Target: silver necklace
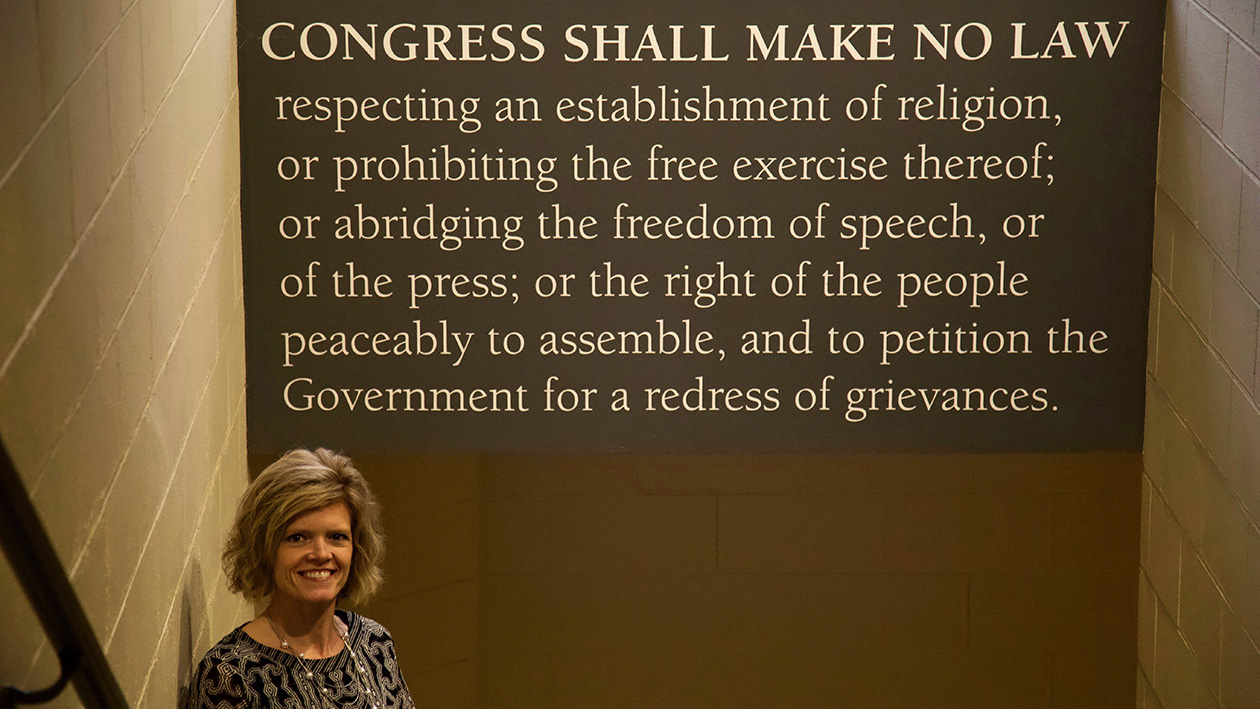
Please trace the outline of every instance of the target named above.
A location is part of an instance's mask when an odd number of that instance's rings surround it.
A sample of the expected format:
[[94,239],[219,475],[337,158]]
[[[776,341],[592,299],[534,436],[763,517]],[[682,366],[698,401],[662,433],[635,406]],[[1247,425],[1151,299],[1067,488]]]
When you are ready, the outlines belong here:
[[[358,690],[369,699],[372,709],[380,709],[382,703],[379,699],[371,684],[369,674],[361,659],[353,648],[347,633],[340,625],[334,622],[334,626],[343,642],[345,648],[349,653],[357,671],[350,673]],[[279,640],[282,648],[297,659],[305,677],[314,690],[315,680],[314,673],[306,663],[305,653],[296,653],[286,638],[281,632],[270,616],[264,616]],[[319,686],[317,694],[321,696],[321,700],[326,701],[327,686]]]

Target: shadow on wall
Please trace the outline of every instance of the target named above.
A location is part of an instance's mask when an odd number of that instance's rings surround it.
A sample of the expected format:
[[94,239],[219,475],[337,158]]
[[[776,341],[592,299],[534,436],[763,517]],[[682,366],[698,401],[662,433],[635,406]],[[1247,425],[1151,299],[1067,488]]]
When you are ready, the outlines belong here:
[[198,639],[206,629],[208,612],[203,575],[199,561],[194,558],[190,563],[188,578],[181,594],[178,644],[177,667],[179,706],[184,706],[188,694],[191,669],[200,656]]

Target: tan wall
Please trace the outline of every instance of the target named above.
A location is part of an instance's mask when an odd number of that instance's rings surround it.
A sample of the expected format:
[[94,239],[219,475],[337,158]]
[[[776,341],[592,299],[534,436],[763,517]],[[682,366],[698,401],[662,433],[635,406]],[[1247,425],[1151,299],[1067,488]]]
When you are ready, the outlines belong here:
[[688,457],[680,456],[361,458],[359,463],[386,500],[390,580],[382,597],[365,610],[392,628],[412,690],[430,706],[453,707],[986,707],[1120,707],[1133,706],[1140,459],[1136,455],[1047,456]]
[[[0,375],[0,430],[132,706],[174,707],[181,670],[241,617],[243,606],[224,591],[217,560],[223,519],[245,481],[243,345],[239,257],[239,185],[233,3],[225,0],[7,0],[0,5]],[[0,563],[0,597],[5,619],[0,649],[0,682],[33,690],[55,678],[55,661],[8,565]],[[75,704],[70,690],[56,704]]]
[[1146,708],[1219,707],[1230,709],[1260,706],[1260,420],[1257,373],[1257,325],[1260,288],[1260,24],[1255,0],[1174,0],[1169,3],[1156,213],[1155,271],[1152,300],[1146,456],[1143,489],[1142,567],[1139,584],[1140,603],[1138,695]]

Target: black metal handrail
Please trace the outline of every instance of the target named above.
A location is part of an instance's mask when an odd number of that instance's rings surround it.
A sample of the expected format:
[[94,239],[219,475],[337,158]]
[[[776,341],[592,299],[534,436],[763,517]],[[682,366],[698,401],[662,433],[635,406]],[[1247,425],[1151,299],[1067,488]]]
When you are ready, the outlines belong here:
[[72,681],[81,702],[90,709],[127,709],[126,700],[111,670],[87,618],[2,440],[0,440],[0,544],[61,663],[61,674],[53,685],[39,691],[23,691],[13,687],[0,687],[0,709],[6,709],[20,705],[46,703],[59,695],[68,683]]

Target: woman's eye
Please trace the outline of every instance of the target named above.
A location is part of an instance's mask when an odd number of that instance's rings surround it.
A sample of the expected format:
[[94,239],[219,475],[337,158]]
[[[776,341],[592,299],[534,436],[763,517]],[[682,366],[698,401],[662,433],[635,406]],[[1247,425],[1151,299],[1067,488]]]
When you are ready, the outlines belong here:
[[295,533],[287,536],[285,541],[292,543],[300,543],[305,539],[304,535]]

